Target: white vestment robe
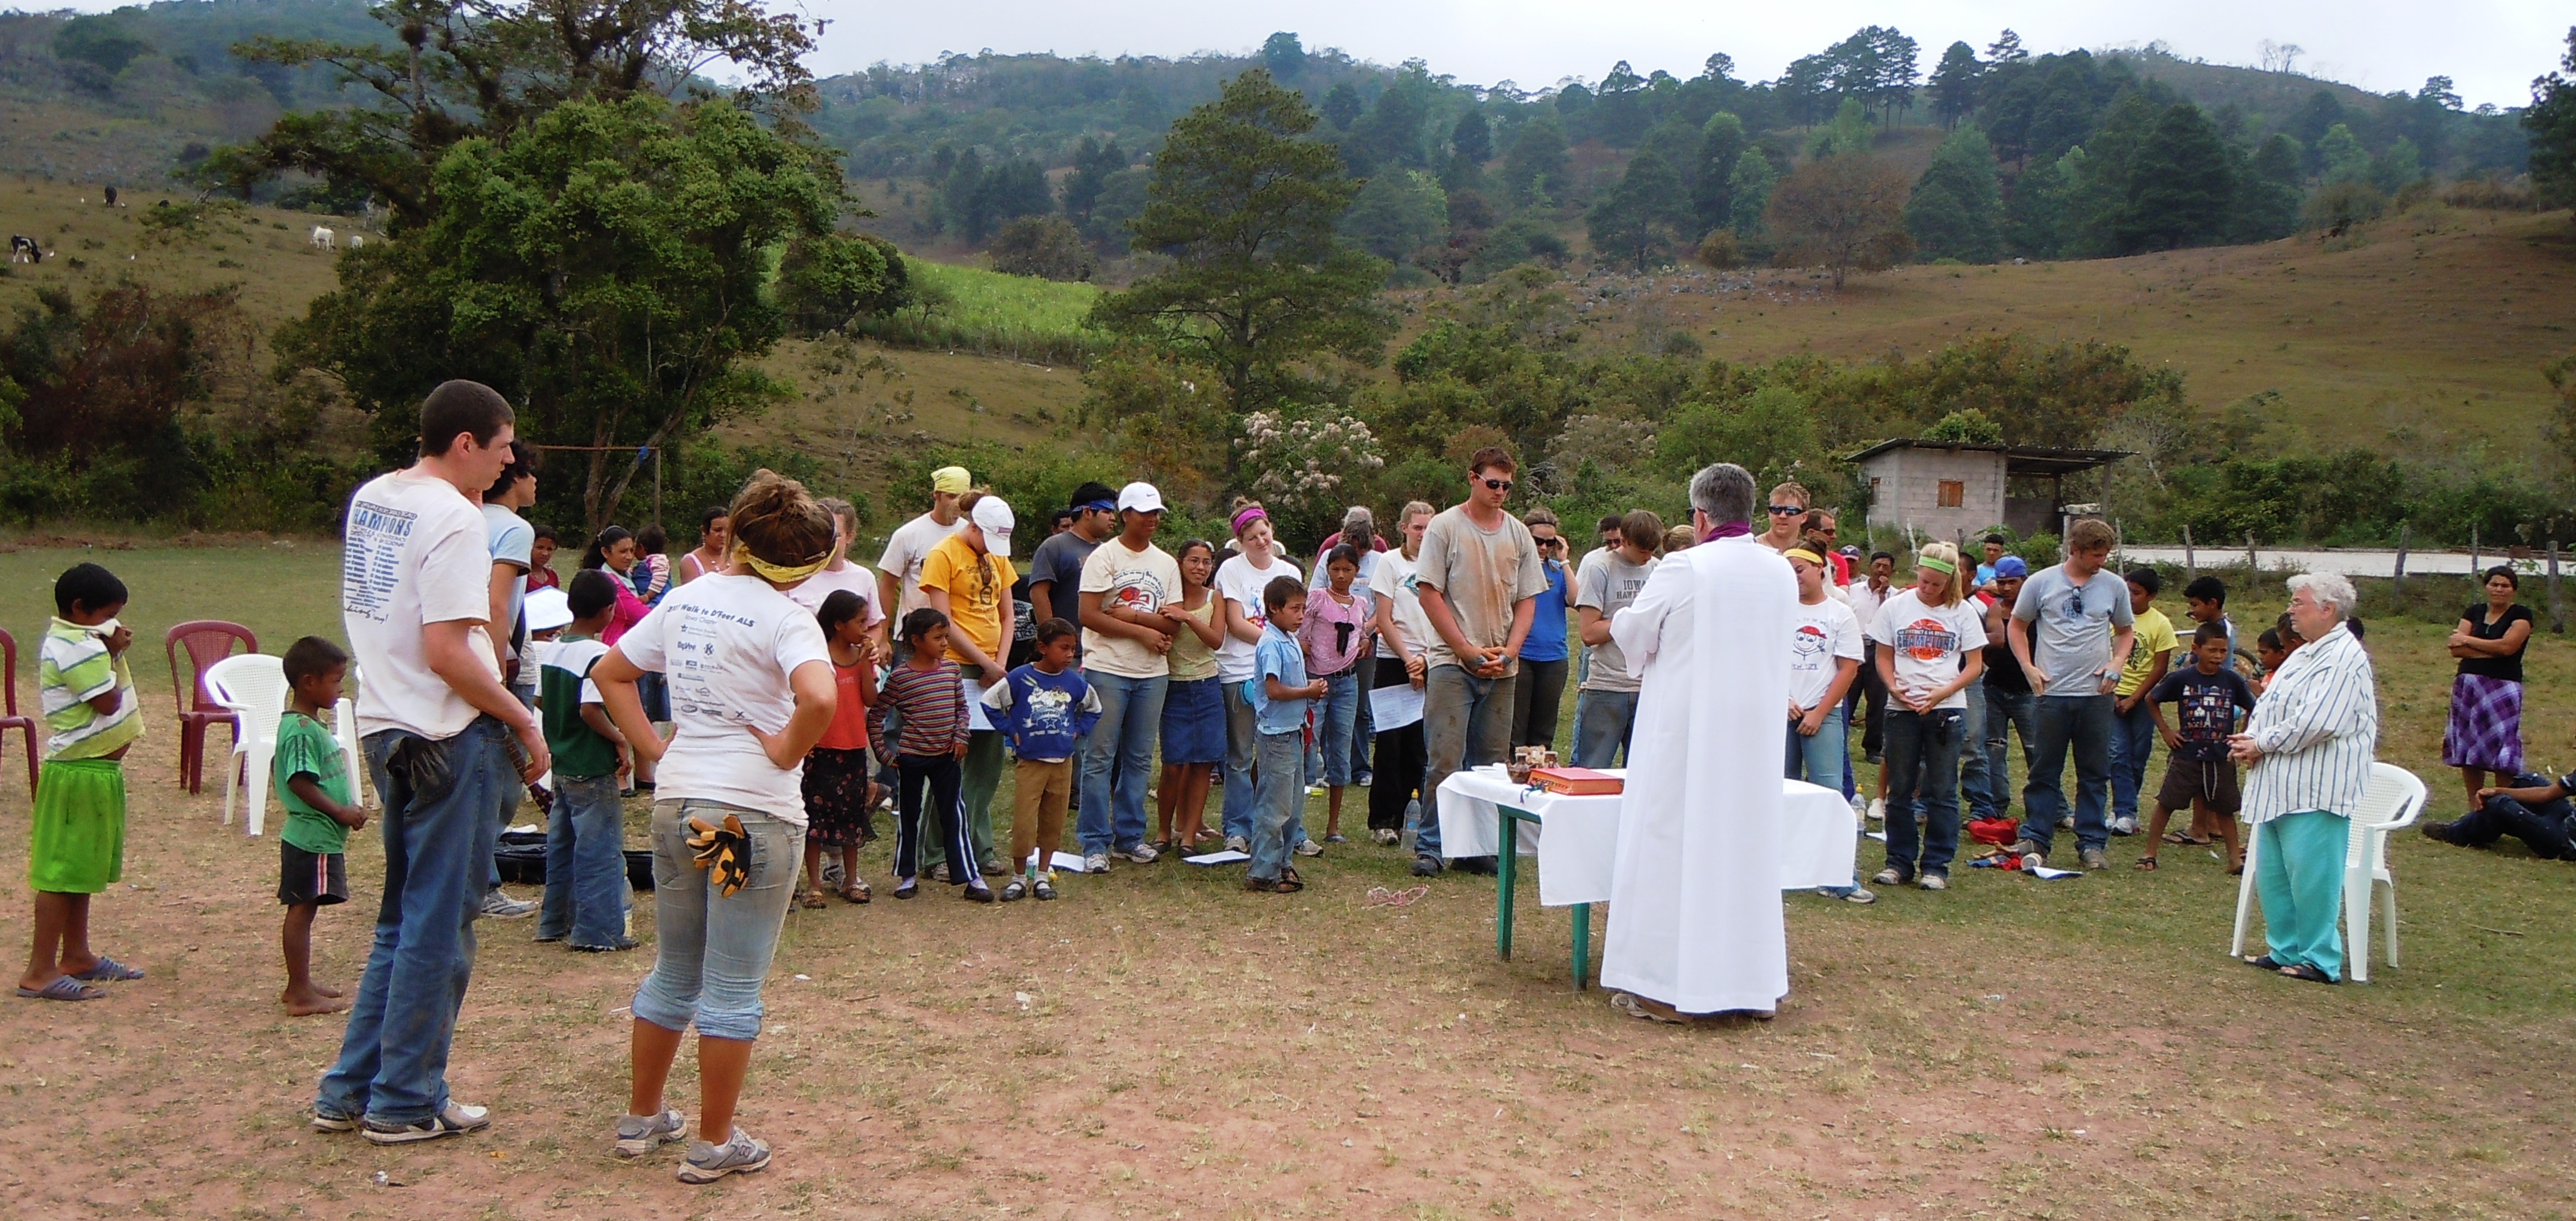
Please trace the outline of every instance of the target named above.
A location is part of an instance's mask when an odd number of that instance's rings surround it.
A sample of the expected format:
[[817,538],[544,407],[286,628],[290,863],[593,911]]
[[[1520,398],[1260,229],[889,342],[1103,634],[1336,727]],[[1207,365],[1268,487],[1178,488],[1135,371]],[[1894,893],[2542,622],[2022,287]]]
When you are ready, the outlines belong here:
[[1641,682],[1621,812],[1601,979],[1603,986],[1662,1001],[1685,1013],[1773,1009],[1788,990],[1780,853],[1783,788],[1783,724],[1789,697],[1793,614],[1799,597],[1789,561],[1750,537],[1698,545],[1664,559],[1631,605],[1612,617],[1611,633]]

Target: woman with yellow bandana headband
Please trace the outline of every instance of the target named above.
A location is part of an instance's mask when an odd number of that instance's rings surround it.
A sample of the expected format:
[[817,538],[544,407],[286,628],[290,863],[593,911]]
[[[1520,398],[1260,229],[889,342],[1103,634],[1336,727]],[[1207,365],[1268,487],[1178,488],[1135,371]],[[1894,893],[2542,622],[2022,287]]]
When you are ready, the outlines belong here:
[[[675,589],[595,664],[590,675],[623,738],[637,754],[662,764],[652,821],[658,939],[656,964],[633,998],[631,1102],[614,1135],[617,1154],[636,1158],[687,1135],[688,1120],[664,1101],[664,1086],[687,1027],[698,1027],[701,1086],[699,1132],[677,1172],[682,1182],[701,1183],[766,1167],[770,1148],[735,1126],[735,1111],[763,1014],[761,994],[801,863],[806,817],[801,791],[803,760],[833,718],[837,694],[830,653],[816,620],[784,594],[828,564],[835,540],[832,519],[799,483],[759,470],[729,507],[733,543],[728,566]],[[666,746],[646,723],[634,682],[648,671],[667,676],[676,731]]]

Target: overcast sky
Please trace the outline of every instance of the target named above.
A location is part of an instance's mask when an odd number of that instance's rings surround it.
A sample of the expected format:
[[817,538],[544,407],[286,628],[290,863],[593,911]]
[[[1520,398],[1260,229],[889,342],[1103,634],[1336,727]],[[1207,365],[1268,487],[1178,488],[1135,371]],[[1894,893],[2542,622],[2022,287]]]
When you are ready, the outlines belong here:
[[1687,78],[1712,51],[1730,53],[1744,79],[1774,78],[1786,63],[1872,23],[1894,24],[1922,44],[1925,72],[1950,42],[1961,39],[1982,50],[2004,26],[2016,29],[2032,53],[2165,41],[2181,57],[2252,65],[2265,39],[2304,47],[2297,70],[2378,91],[2415,90],[2429,75],[2451,75],[2467,104],[2527,105],[2531,78],[2555,67],[2576,9],[2563,0],[2460,0],[2439,4],[2355,0],[2169,0],[2156,4],[1937,0],[1849,5],[1710,4],[1704,0],[1311,0],[1300,3],[1206,3],[1201,0],[950,0],[925,7],[840,0],[802,0],[807,11],[834,21],[813,67],[827,75],[877,62],[919,63],[944,51],[1179,56],[1204,51],[1243,52],[1277,30],[1296,31],[1309,49],[1339,47],[1358,58],[1391,64],[1416,56],[1465,83],[1545,86],[1571,74],[1595,81],[1622,58],[1644,75],[1659,67]]

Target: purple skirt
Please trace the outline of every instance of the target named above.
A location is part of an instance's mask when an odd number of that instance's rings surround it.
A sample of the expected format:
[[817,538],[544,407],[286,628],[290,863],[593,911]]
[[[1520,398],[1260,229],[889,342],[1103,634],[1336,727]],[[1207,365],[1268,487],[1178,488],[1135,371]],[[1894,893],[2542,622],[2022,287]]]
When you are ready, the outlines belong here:
[[2519,773],[2525,765],[2519,726],[2523,699],[2523,683],[2477,675],[2462,674],[2455,677],[2448,723],[2443,744],[2443,762],[2449,767],[2478,768],[2507,773]]

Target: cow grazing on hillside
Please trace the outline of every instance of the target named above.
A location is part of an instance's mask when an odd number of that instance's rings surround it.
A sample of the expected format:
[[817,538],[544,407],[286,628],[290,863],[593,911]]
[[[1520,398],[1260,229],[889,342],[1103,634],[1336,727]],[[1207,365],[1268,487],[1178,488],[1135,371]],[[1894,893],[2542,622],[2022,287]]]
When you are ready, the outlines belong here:
[[45,253],[34,238],[13,234],[10,240],[10,263],[25,262],[32,264],[41,262]]
[[364,244],[364,234],[353,233],[348,244],[348,248],[353,251],[362,249]]
[[317,225],[312,228],[309,241],[314,249],[337,249],[336,235],[332,229]]

